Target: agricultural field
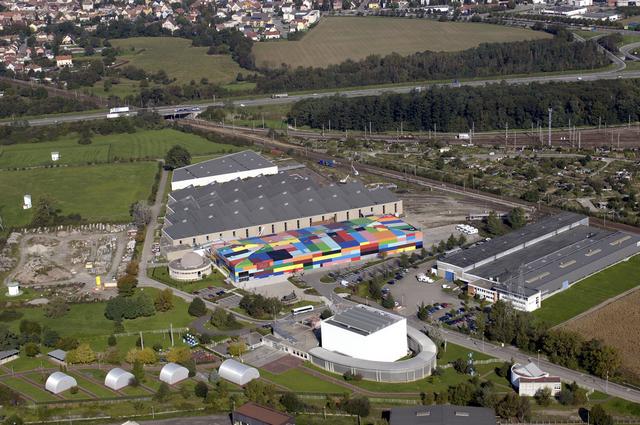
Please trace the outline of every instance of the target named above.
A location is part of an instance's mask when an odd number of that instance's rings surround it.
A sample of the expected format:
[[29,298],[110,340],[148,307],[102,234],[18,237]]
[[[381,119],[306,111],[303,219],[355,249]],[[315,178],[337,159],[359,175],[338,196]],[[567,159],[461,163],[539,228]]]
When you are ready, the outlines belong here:
[[118,60],[128,61],[127,64],[143,69],[148,72],[156,72],[163,69],[170,78],[175,78],[179,84],[187,84],[192,80],[199,81],[203,78],[207,78],[209,82],[224,84],[233,82],[238,73],[243,71],[237,63],[233,61],[230,55],[207,55],[208,47],[193,47],[190,40],[171,37],[138,37],[134,38],[110,40],[112,46],[123,49],[123,55],[118,57]]
[[161,130],[145,130],[132,133],[113,134],[104,136],[94,134],[91,145],[81,145],[77,143],[79,136],[75,134],[71,134],[50,142],[43,143],[19,144],[4,146],[0,147],[0,169],[18,168],[51,165],[51,152],[60,152],[60,159],[55,163],[62,165],[84,165],[88,163],[105,163],[119,160],[140,159],[153,159],[162,158],[171,147],[178,144],[184,147],[194,156],[209,154],[218,154],[229,153],[239,150],[233,146],[212,142],[199,136],[170,129]]
[[475,47],[482,43],[495,42],[508,42],[537,39],[551,37],[546,33],[511,27],[478,23],[437,22],[430,20],[378,17],[326,17],[299,41],[283,41],[255,43],[253,50],[257,66],[276,68],[285,63],[293,67],[321,67],[342,62],[348,59],[359,60],[373,54],[386,55],[394,52],[404,55],[426,50],[437,51],[458,51]]
[[622,369],[627,369],[636,375],[640,377],[640,356],[638,356],[638,347],[640,347],[640,303],[640,291],[635,291],[630,294],[574,320],[568,322],[563,327],[580,333],[587,339],[593,338],[603,340],[606,344],[617,348],[622,356]]
[[532,314],[553,326],[562,323],[619,294],[638,286],[636,278],[640,272],[640,255],[636,255],[627,261],[622,262],[604,270],[577,283],[568,289],[543,301],[542,306]]
[[34,209],[22,210],[23,194],[32,194],[34,207],[41,196],[48,196],[53,202],[54,207],[60,210],[60,214],[65,215],[76,213],[88,220],[96,222],[105,221],[130,221],[129,206],[134,202],[147,199],[158,167],[154,162],[142,162],[140,163],[114,164],[107,165],[34,169],[18,171],[0,171],[0,212],[5,228],[26,225],[31,222]]

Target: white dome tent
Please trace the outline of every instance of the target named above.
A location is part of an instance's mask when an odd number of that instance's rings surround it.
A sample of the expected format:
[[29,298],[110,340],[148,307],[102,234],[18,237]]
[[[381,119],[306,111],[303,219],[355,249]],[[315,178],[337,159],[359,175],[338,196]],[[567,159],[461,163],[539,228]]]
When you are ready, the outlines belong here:
[[133,374],[124,370],[120,368],[114,368],[108,372],[105,378],[104,384],[105,386],[114,390],[119,390],[131,384],[131,383],[134,378]]
[[226,359],[220,366],[218,370],[219,376],[229,381],[242,386],[255,379],[259,379],[260,375],[258,370],[250,366],[244,364],[232,359]]
[[77,386],[77,382],[76,379],[64,373],[60,372],[53,372],[47,379],[45,385],[45,389],[50,392],[54,394],[59,394],[65,391]]
[[160,381],[167,383],[167,384],[172,385],[182,381],[188,378],[189,373],[188,369],[175,363],[167,363],[162,369],[159,376]]

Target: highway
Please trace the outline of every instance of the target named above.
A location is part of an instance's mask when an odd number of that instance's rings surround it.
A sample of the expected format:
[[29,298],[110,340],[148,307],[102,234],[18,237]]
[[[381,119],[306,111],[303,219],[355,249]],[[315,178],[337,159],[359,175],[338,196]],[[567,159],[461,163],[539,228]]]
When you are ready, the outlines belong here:
[[[240,107],[278,105],[292,103],[306,99],[328,97],[339,95],[347,97],[353,97],[376,96],[389,93],[409,93],[414,90],[435,87],[455,87],[459,86],[476,87],[504,82],[508,84],[523,84],[557,82],[569,82],[640,78],[640,70],[630,71],[624,71],[625,65],[624,61],[608,52],[609,57],[616,65],[615,69],[593,72],[585,72],[579,71],[557,75],[541,75],[521,77],[511,77],[460,81],[459,83],[447,82],[423,84],[415,83],[398,86],[363,88],[326,91],[314,93],[291,94],[287,97],[281,98],[275,98],[260,96],[248,99],[238,99],[230,101],[234,106]],[[34,126],[49,125],[61,123],[100,119],[106,118],[107,110],[102,113],[83,113],[37,118],[31,118],[23,120]],[[176,109],[183,107],[195,106],[192,104],[166,105],[152,109],[161,115],[170,116],[176,114]],[[196,104],[203,109],[210,107],[222,107],[226,104],[221,100]],[[132,108],[131,116],[138,113]],[[12,122],[4,122],[5,126]]]

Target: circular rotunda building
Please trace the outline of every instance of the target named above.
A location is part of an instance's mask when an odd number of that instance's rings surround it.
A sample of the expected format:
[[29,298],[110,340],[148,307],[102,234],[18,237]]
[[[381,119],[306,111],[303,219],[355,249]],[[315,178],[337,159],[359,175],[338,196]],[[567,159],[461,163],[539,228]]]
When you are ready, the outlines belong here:
[[172,279],[180,281],[195,281],[200,280],[211,273],[212,268],[211,261],[207,258],[200,255],[194,252],[187,252],[182,258],[174,260],[169,263],[169,274]]

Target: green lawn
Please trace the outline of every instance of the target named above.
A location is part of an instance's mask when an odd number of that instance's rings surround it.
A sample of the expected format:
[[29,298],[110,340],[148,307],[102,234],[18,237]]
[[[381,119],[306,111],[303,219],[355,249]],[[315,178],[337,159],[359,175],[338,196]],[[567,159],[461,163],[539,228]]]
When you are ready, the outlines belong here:
[[467,359],[469,351],[473,353],[473,360],[485,360],[489,359],[493,357],[486,354],[463,347],[456,344],[451,343],[447,343],[446,351],[442,350],[442,354],[440,359],[438,359],[438,363],[442,365],[452,362],[459,358]]
[[14,372],[18,372],[36,369],[38,369],[42,366],[44,368],[48,368],[52,367],[52,363],[47,360],[46,355],[42,355],[38,357],[29,357],[22,355],[18,359],[6,364],[5,367],[14,371]]
[[[53,321],[46,319],[42,308],[24,308],[20,309],[24,314],[23,319],[32,320],[45,324],[63,336],[73,336],[83,341],[93,342],[98,336],[101,340],[95,344],[106,344],[106,338],[113,333],[114,322],[109,320],[104,317],[105,302],[78,304],[71,305],[70,311],[64,316]],[[187,303],[177,297],[174,297],[174,307],[171,311],[157,313],[153,316],[123,321],[126,332],[132,332],[167,329],[171,323],[174,328],[187,326],[193,319],[187,312]],[[10,326],[12,330],[17,331],[19,323],[14,321]],[[144,288],[144,291],[156,294],[158,290],[153,288]],[[132,336],[131,340],[135,342],[136,336]],[[160,338],[164,334],[155,334]],[[95,348],[100,349],[100,345]]]
[[111,390],[103,385],[95,383],[84,377],[77,371],[72,372],[67,372],[77,380],[79,387],[85,389],[90,392],[94,394],[99,398],[104,398],[117,397],[120,395],[115,392]]
[[302,370],[298,369],[291,369],[280,374],[274,374],[261,369],[260,372],[261,377],[280,385],[287,387],[294,392],[333,393],[338,393],[351,392],[346,388],[341,386],[321,379],[306,373]]
[[146,130],[133,133],[114,134],[102,136],[98,135],[92,136],[92,145],[78,145],[79,135],[71,134],[50,142],[38,143],[19,144],[0,147],[0,169],[16,168],[52,165],[51,152],[60,152],[60,158],[55,164],[63,165],[85,165],[89,163],[102,163],[134,159],[153,159],[162,158],[171,147],[178,144],[186,148],[193,156],[229,153],[239,150],[235,146],[212,142],[199,136],[170,129]]
[[640,271],[640,256],[636,255],[626,262],[620,263],[602,271],[575,284],[566,290],[543,301],[541,308],[535,311],[534,315],[551,325],[557,325],[619,294],[635,287],[639,284],[638,278]]
[[206,78],[213,83],[226,84],[234,81],[238,73],[243,71],[237,63],[233,61],[230,55],[206,55],[208,47],[193,47],[190,40],[172,37],[137,37],[133,38],[110,40],[112,46],[123,49],[123,54],[117,59],[128,60],[128,64],[143,69],[148,72],[156,72],[162,69],[167,73],[170,78],[176,78],[178,84],[187,84],[193,80],[199,82],[202,78]]
[[25,225],[31,222],[33,212],[36,208],[26,211],[22,209],[23,194],[31,194],[34,207],[42,196],[47,196],[52,200],[55,208],[59,209],[62,215],[76,213],[91,221],[130,221],[129,206],[134,202],[147,199],[157,168],[155,163],[147,162],[94,166],[70,167],[47,169],[37,169],[21,171],[0,171],[0,216],[2,216],[5,228]]
[[168,267],[164,266],[148,269],[147,273],[148,277],[176,288],[189,293],[212,286],[224,288],[231,288],[233,287],[224,283],[224,276],[214,269],[212,273],[203,280],[192,282],[182,282],[172,279],[169,275]]
[[19,378],[13,377],[9,377],[0,379],[0,383],[1,383],[13,389],[14,390],[27,395],[34,400],[38,402],[42,402],[51,401],[57,400],[57,398],[43,389],[44,387],[42,389],[26,381]]

